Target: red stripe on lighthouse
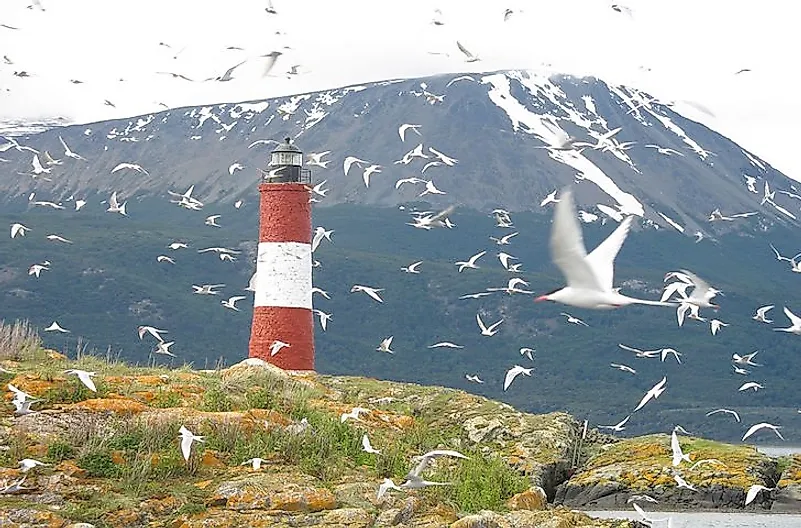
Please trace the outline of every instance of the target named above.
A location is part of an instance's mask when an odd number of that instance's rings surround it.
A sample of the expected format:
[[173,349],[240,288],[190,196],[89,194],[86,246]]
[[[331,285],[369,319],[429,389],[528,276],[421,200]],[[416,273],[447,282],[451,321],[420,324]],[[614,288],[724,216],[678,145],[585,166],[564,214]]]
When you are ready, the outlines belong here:
[[[259,242],[256,270],[253,320],[248,356],[260,358],[286,370],[314,370],[314,326],[312,310],[311,247],[311,220],[310,191],[306,185],[294,183],[260,184],[260,219]],[[277,350],[281,343],[289,344]]]

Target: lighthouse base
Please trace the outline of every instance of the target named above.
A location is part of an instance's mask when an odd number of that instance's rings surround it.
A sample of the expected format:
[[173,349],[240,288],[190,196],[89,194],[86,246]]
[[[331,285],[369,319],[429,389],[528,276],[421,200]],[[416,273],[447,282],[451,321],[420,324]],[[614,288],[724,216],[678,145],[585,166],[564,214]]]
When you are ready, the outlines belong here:
[[[249,357],[263,360],[285,370],[314,371],[314,341],[313,334],[314,324],[312,311],[306,308],[276,307],[256,306],[254,310],[249,349]],[[282,347],[273,353],[278,342],[290,345]]]

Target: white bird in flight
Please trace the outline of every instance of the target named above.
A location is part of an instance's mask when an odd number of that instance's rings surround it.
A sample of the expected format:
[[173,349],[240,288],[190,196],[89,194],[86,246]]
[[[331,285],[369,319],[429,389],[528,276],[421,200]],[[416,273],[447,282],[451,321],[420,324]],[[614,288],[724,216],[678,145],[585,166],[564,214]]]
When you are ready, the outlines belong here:
[[55,321],[53,321],[53,323],[43,330],[46,331],[56,331],[62,333],[70,333],[70,331],[62,327]]
[[382,166],[377,164],[373,164],[364,169],[362,177],[366,188],[369,188],[370,178],[372,174],[377,173],[381,173]]
[[234,311],[241,311],[236,305],[237,301],[246,299],[246,296],[233,296],[228,299],[220,301],[223,306]]
[[413,274],[417,274],[421,273],[418,268],[424,262],[422,261],[417,261],[405,267],[400,268],[402,272]]
[[74,375],[80,380],[82,384],[86,386],[89,390],[93,392],[97,392],[96,386],[91,378],[97,375],[96,373],[78,369],[69,369],[64,371],[65,374]]
[[203,436],[199,436],[195,435],[189,430],[184,426],[182,425],[179,430],[179,432],[181,439],[181,443],[180,445],[182,454],[185,460],[188,461],[191,453],[191,449],[193,442],[204,442],[205,440]]
[[801,335],[801,317],[797,316],[786,307],[784,307],[783,310],[785,314],[788,318],[790,320],[791,326],[784,328],[774,328],[774,331],[780,331],[785,332],[792,333],[796,335]]
[[379,292],[385,291],[383,289],[379,289],[366,286],[358,285],[353,285],[350,291],[352,293],[358,292],[362,292],[366,294],[379,303],[383,303],[383,299],[379,296]]
[[488,327],[482,320],[479,313],[476,313],[476,319],[477,323],[481,331],[481,335],[489,337],[494,336],[498,332],[497,328],[505,321],[502,319]]
[[504,382],[503,391],[506,391],[515,379],[515,378],[521,374],[531,377],[534,368],[525,368],[519,365],[515,365],[507,371],[505,377]]
[[735,353],[732,355],[732,359],[735,363],[743,365],[754,366],[762,366],[761,364],[757,364],[753,362],[754,357],[759,353],[759,351],[755,351],[750,354],[745,355],[741,356]]
[[610,366],[619,370],[633,374],[636,374],[636,370],[626,365],[622,364],[611,363]]
[[431,349],[436,348],[443,348],[462,349],[465,347],[452,342],[444,341],[443,342],[439,342],[428,346],[427,348]]
[[284,342],[280,340],[275,340],[270,346],[270,356],[274,356],[278,353],[284,348],[291,347],[291,344]]
[[770,323],[774,321],[767,319],[767,312],[774,308],[774,305],[767,305],[757,309],[752,319],[764,323]]
[[614,231],[588,255],[586,251],[571,191],[567,188],[561,192],[560,202],[556,204],[550,240],[550,245],[553,262],[560,269],[566,280],[567,286],[535,298],[535,302],[552,301],[582,308],[597,309],[613,309],[632,304],[640,304],[660,306],[674,306],[674,303],[637,299],[621,294],[613,288],[614,268],[614,261],[630,229],[634,216],[627,216]]
[[458,41],[456,42],[458,49],[466,56],[465,62],[476,62],[480,60],[479,57],[474,55],[469,51]]
[[331,242],[331,236],[335,230],[326,230],[323,226],[318,226],[315,230],[312,241],[311,249],[313,253],[319,246],[323,238],[324,238]]
[[711,416],[714,414],[720,413],[724,413],[732,415],[738,423],[742,421],[741,420],[739,414],[735,411],[728,409],[720,408],[722,409],[716,409],[707,413],[706,414],[707,417]]
[[458,261],[454,264],[459,267],[458,272],[461,273],[464,269],[469,268],[474,269],[478,269],[479,267],[476,263],[480,258],[486,254],[486,251],[482,251],[472,256],[466,261]]
[[118,213],[124,216],[127,216],[126,208],[127,202],[119,203],[116,190],[114,191],[109,199],[109,207],[107,208],[107,212]]
[[580,326],[590,327],[587,323],[580,319],[575,317],[570,314],[565,312],[561,312],[560,315],[564,316],[567,318],[567,322],[571,324],[582,325]]
[[141,167],[140,165],[131,163],[123,162],[115,166],[111,171],[111,174],[121,170],[128,169],[133,170],[145,175],[149,175],[148,171]]
[[771,429],[781,440],[785,440],[785,439],[778,430],[781,427],[772,424],[763,422],[751,426],[747,431],[742,438],[742,441],[744,441],[751,436],[761,429]]
[[381,341],[380,345],[376,349],[376,351],[389,353],[390,354],[394,354],[394,351],[390,347],[394,336],[389,336]]
[[373,448],[370,442],[369,438],[367,434],[363,434],[362,441],[362,450],[368,453],[373,454],[380,454],[381,452],[380,450]]
[[652,399],[657,399],[666,389],[666,377],[663,377],[662,380],[655,385],[650,389],[646,393],[643,397],[637,407],[631,412],[635,412],[641,409]]
[[159,329],[152,326],[144,325],[138,326],[138,335],[140,340],[142,340],[145,334],[149,334],[156,338],[160,342],[164,341],[160,334],[164,333],[168,333],[168,331]]
[[27,232],[31,230],[31,229],[20,223],[15,223],[11,225],[10,236],[13,240],[16,236],[24,237]]
[[72,151],[67,145],[61,136],[59,134],[59,140],[61,144],[64,149],[64,155],[74,159],[86,161],[86,158]]
[[211,215],[206,218],[204,224],[210,226],[217,227],[221,227],[220,225],[215,222],[221,217],[220,213],[215,215]]
[[421,135],[418,129],[422,126],[418,124],[402,124],[398,129],[398,134],[402,142],[405,142],[405,135],[407,130],[411,130],[419,136]]

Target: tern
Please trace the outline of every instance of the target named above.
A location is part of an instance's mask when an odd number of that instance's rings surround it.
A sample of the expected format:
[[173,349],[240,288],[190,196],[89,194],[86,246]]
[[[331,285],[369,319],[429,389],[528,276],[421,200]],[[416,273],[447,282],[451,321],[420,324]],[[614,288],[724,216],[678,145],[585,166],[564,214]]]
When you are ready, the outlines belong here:
[[618,423],[614,425],[599,425],[598,428],[607,429],[617,432],[621,432],[625,429],[625,425],[631,417],[631,415],[627,415],[623,420]]
[[532,372],[533,372],[534,368],[525,368],[519,365],[515,365],[507,371],[505,376],[503,390],[506,391],[517,376],[523,374],[530,377]]
[[142,325],[138,327],[138,335],[140,340],[142,340],[145,334],[149,334],[156,338],[160,342],[164,341],[160,334],[164,333],[168,333],[168,331],[155,328],[156,327],[146,325]]
[[56,241],[64,243],[72,244],[74,242],[56,234],[46,235],[46,239],[52,241]]
[[746,497],[744,505],[747,506],[756,499],[760,492],[765,491],[771,491],[776,488],[770,488],[760,485],[756,484],[751,486],[750,486],[746,493]]
[[678,474],[674,474],[674,479],[677,483],[677,487],[681,488],[685,488],[689,489],[693,491],[697,491],[697,489],[693,486],[689,484]]
[[97,375],[96,373],[78,369],[69,369],[64,371],[65,374],[77,376],[80,381],[92,392],[97,392],[96,386],[91,378]]
[[598,309],[613,309],[632,304],[639,304],[661,306],[675,306],[675,303],[637,299],[623,295],[613,289],[614,261],[631,227],[633,216],[626,217],[615,230],[598,246],[589,255],[586,252],[571,190],[567,188],[562,191],[560,201],[555,206],[554,217],[550,240],[550,245],[553,262],[561,271],[567,282],[567,286],[535,298],[535,302],[552,301],[581,308]]
[[149,172],[138,164],[123,162],[115,166],[111,171],[111,174],[121,170],[128,169],[133,170],[139,172],[144,175],[149,175]]
[[565,312],[561,312],[560,315],[564,316],[567,318],[567,322],[571,324],[581,325],[582,326],[589,327],[589,325],[585,322],[580,319],[573,316],[572,315]]
[[468,261],[458,261],[454,264],[459,267],[458,272],[461,273],[464,269],[468,268],[475,269],[479,269],[479,267],[476,263],[480,258],[486,254],[486,251],[482,251],[474,255],[469,258]]
[[708,417],[714,414],[720,413],[724,413],[731,414],[739,424],[741,421],[739,414],[735,411],[727,409],[721,408],[722,409],[717,409],[706,413],[707,418]]
[[157,256],[157,261],[161,263],[162,262],[168,262],[172,264],[175,264],[175,260],[172,258],[168,256],[164,255],[161,255]]
[[687,270],[680,270],[692,283],[694,287],[690,296],[683,300],[700,308],[708,307],[717,310],[719,306],[711,302],[714,297],[721,292],[717,289],[713,288],[705,281],[693,273]]
[[415,274],[419,274],[421,273],[418,268],[424,262],[422,261],[417,261],[405,267],[401,267],[400,270],[406,273]]
[[441,450],[437,449],[428,452],[421,456],[411,458],[417,465],[406,474],[405,480],[400,486],[401,489],[417,489],[429,486],[451,485],[447,482],[434,482],[424,480],[421,476],[422,472],[429,466],[432,460],[444,456],[459,458],[466,460],[470,458],[454,450]]
[[181,438],[181,451],[185,461],[188,461],[191,453],[191,449],[193,442],[204,442],[205,440],[203,436],[199,436],[195,435],[184,426],[182,425],[179,430],[179,435]]
[[497,328],[505,321],[502,319],[488,327],[485,324],[482,320],[479,313],[476,313],[476,319],[477,323],[481,331],[481,335],[489,337],[494,336],[498,332]]
[[25,473],[38,466],[46,466],[47,464],[41,462],[34,459],[26,458],[20,460],[18,464],[21,472]]
[[35,264],[29,267],[28,273],[30,276],[34,275],[38,278],[39,278],[42,271],[47,271],[51,269],[47,266],[42,264]]
[[225,307],[234,311],[240,311],[240,309],[235,305],[237,301],[246,299],[246,296],[233,296],[228,299],[220,302]]
[[176,343],[174,341],[166,342],[162,342],[157,343],[157,348],[152,352],[155,354],[167,355],[173,357],[177,357],[168,348]]
[[405,142],[405,135],[406,131],[410,129],[419,136],[421,135],[418,129],[423,125],[415,124],[402,124],[398,129],[398,134],[402,142]]
[[280,340],[275,340],[270,346],[270,356],[274,356],[278,353],[284,348],[292,347],[289,343],[284,342]]
[[618,344],[619,348],[635,353],[637,358],[653,358],[658,357],[661,353],[661,349],[645,351],[632,347],[622,344]]
[[331,239],[331,235],[333,234],[334,230],[326,230],[323,226],[318,226],[315,230],[312,242],[311,249],[313,253],[319,246],[323,238],[327,239],[330,243]]
[[244,461],[239,465],[250,465],[254,471],[260,470],[263,463],[268,462],[264,459],[259,457],[255,457]]
[[444,342],[439,342],[428,346],[427,348],[431,349],[436,348],[443,348],[462,349],[465,347],[451,342],[443,341]]
[[43,330],[46,331],[56,331],[62,333],[70,333],[70,331],[62,327],[55,321],[50,325]]
[[791,322],[791,326],[784,328],[774,328],[774,331],[780,331],[785,332],[792,333],[796,335],[801,335],[801,317],[797,316],[793,313],[786,307],[784,307],[783,310],[785,314]]
[[363,434],[362,441],[362,450],[368,453],[373,454],[380,454],[381,452],[380,450],[373,448],[367,435],[368,434]]
[[381,341],[380,345],[376,349],[376,351],[385,352],[390,354],[394,354],[394,351],[390,347],[394,336],[389,336]]
[[543,199],[540,203],[540,207],[544,207],[549,204],[552,203],[556,204],[560,202],[562,200],[556,198],[557,192],[557,190],[554,190]]
[[233,175],[235,171],[244,169],[243,165],[237,162],[236,162],[232,164],[228,167],[228,169],[229,175]]
[[119,203],[116,190],[114,191],[109,199],[109,207],[107,208],[107,212],[118,213],[124,216],[127,216],[126,208],[127,202]]
[[657,399],[666,389],[666,377],[663,377],[662,380],[652,387],[643,397],[640,402],[637,406],[632,412],[636,412],[642,408],[652,399]]
[[428,180],[428,181],[424,180],[425,184],[425,190],[417,196],[420,197],[427,195],[433,194],[440,195],[446,195],[447,193],[438,189],[435,185],[433,181]]
[[522,347],[518,350],[521,355],[525,355],[530,361],[534,361],[533,355],[536,351],[537,350],[527,347]]
[[719,330],[723,327],[729,326],[729,324],[723,322],[717,319],[712,319],[710,322],[710,328],[712,336],[716,335]]
[[331,153],[330,149],[329,151],[326,151],[318,153],[308,153],[308,159],[306,163],[309,166],[318,166],[324,169],[327,168],[327,164],[331,163],[331,160],[322,161],[322,157],[323,157]]
[[494,241],[497,245],[506,245],[510,244],[509,240],[520,233],[516,232],[515,232],[508,235],[506,235],[500,238],[495,237],[491,236],[489,238]]
[[10,236],[12,239],[18,236],[24,237],[27,232],[31,230],[31,229],[20,223],[15,223],[11,225]]
[[322,180],[324,181],[320,182],[313,187],[312,190],[313,193],[322,197],[325,197],[327,193],[330,189],[325,189],[321,188],[327,183],[327,180]]
[[362,177],[366,188],[369,188],[370,176],[375,173],[381,173],[382,165],[373,164],[364,169]]
[[675,428],[671,434],[672,466],[677,467],[683,461],[691,462],[689,454],[685,454],[682,452],[677,433]]
[[358,292],[362,292],[366,294],[379,303],[383,303],[383,299],[379,296],[379,292],[385,291],[384,289],[380,289],[359,285],[354,285],[349,292],[353,293]]
[[216,215],[211,215],[206,218],[204,222],[205,225],[216,227],[221,227],[220,225],[216,223],[217,219],[221,217],[222,216],[218,214]]
[[458,48],[466,57],[465,62],[475,62],[480,60],[480,58],[479,57],[474,55],[470,52],[458,41],[456,43]]
[[740,391],[740,392],[752,389],[756,392],[760,389],[764,389],[764,386],[756,382],[746,382],[739,387],[738,391]]
[[636,375],[636,370],[626,365],[622,364],[610,363],[610,366],[617,369],[622,371],[632,373],[630,374]]
[[741,356],[736,353],[732,355],[732,358],[735,363],[743,365],[756,366],[762,366],[761,364],[757,364],[752,361],[759,351],[755,351],[750,354],[745,355]]
[[766,316],[767,312],[774,308],[774,305],[767,305],[757,309],[755,315],[751,318],[754,320],[765,323],[770,323],[774,320],[768,320]]
[[781,427],[772,424],[763,422],[754,425],[749,428],[742,438],[742,441],[744,441],[752,435],[758,431],[762,429],[771,429],[780,439],[785,440],[785,439],[778,430]]
[[323,331],[327,331],[327,325],[328,321],[332,318],[332,314],[325,313],[318,309],[314,309],[312,312],[318,315],[321,327]]
[[353,156],[349,156],[345,158],[343,164],[343,168],[345,176],[347,176],[349,171],[351,167],[354,163],[358,165],[361,169],[363,163],[370,163],[366,160],[363,160]]
[[205,284],[201,286],[192,285],[193,293],[201,295],[216,295],[220,292],[213,290],[216,288],[220,288],[225,287],[225,284]]
[[480,384],[484,384],[484,381],[480,379],[478,375],[475,375],[465,374],[465,378],[466,380]]

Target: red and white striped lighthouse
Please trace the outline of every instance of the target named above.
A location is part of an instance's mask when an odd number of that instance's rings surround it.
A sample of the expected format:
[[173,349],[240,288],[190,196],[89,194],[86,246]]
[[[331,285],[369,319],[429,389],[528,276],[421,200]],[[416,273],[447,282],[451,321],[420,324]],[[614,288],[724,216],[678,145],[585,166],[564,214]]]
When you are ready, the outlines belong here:
[[272,152],[269,172],[264,172],[260,185],[259,238],[254,289],[254,308],[248,356],[259,358],[286,370],[314,370],[314,328],[312,308],[312,240],[310,190],[310,171],[302,169],[303,153],[287,139]]

